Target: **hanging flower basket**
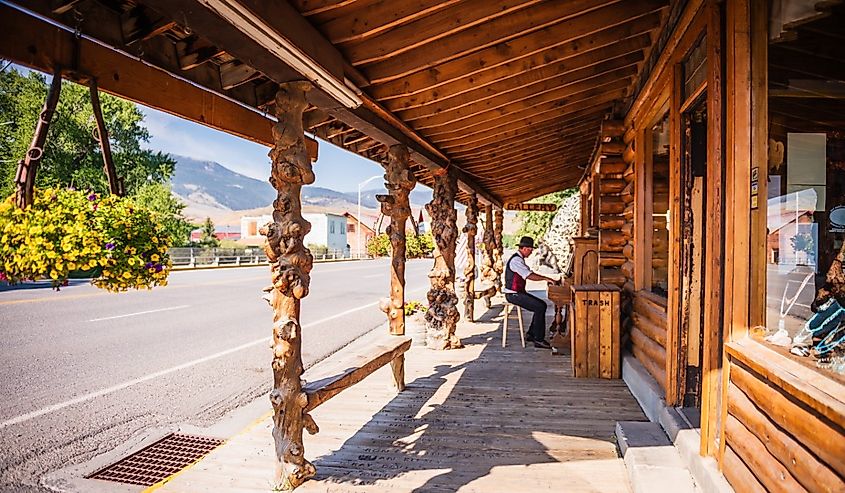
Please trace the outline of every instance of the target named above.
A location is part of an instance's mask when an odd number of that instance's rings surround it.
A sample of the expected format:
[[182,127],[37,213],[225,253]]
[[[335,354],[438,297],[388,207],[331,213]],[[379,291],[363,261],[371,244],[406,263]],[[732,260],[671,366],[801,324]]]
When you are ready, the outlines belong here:
[[93,277],[92,283],[100,288],[115,292],[164,286],[170,270],[170,259],[166,252],[169,245],[166,235],[152,212],[137,206],[129,199],[112,195],[102,197],[95,193],[65,189],[46,189],[35,192],[33,204],[24,210],[15,206],[13,196],[0,203],[0,279],[12,283],[43,278],[50,278],[57,289],[73,272],[84,272]]

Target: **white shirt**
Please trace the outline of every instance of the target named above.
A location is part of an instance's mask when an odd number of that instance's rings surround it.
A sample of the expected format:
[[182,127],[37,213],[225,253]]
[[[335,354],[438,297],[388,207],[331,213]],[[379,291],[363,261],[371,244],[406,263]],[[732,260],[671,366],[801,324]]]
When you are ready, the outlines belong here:
[[[527,265],[524,258],[518,253],[509,260],[510,269],[516,274],[520,276],[527,281],[528,276],[532,273],[531,269]],[[517,292],[510,289],[503,285],[503,293],[515,293]]]

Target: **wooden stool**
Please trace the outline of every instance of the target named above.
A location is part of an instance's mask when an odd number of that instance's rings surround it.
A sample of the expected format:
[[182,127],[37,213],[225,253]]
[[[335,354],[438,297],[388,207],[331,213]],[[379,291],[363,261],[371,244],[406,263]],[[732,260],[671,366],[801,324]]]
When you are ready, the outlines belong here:
[[502,348],[506,347],[507,331],[508,322],[509,318],[509,314],[512,308],[516,307],[516,313],[519,324],[519,330],[521,338],[522,346],[524,348],[526,347],[525,342],[525,337],[522,317],[521,312],[521,307],[505,301],[504,306],[503,332],[502,335]]

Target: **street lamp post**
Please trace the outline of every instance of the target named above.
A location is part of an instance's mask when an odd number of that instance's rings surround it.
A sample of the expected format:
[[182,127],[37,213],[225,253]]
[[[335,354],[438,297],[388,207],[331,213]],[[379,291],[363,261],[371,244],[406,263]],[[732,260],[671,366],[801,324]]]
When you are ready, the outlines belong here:
[[383,177],[380,173],[379,175],[375,175],[358,184],[357,218],[356,240],[357,246],[356,250],[360,259],[361,256],[361,243],[360,239],[361,225],[361,195],[362,187],[371,181],[378,178]]

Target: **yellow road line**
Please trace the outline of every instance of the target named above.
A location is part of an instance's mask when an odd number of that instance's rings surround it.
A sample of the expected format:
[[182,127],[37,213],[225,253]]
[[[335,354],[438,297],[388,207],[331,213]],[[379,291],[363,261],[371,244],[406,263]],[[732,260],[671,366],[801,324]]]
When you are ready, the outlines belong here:
[[[148,493],[159,489],[177,477],[193,467],[209,455],[207,454],[193,462],[179,471],[163,479],[144,490],[140,493]],[[273,416],[273,411],[269,411],[256,419],[239,432],[234,435],[237,436],[245,434],[269,418]],[[225,440],[224,442],[209,453],[209,454],[226,444],[230,440]]]

